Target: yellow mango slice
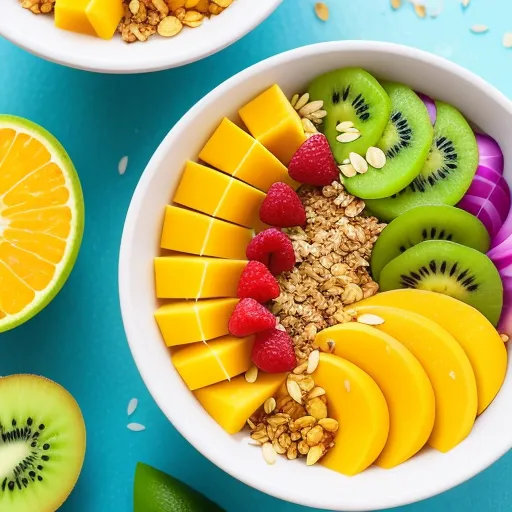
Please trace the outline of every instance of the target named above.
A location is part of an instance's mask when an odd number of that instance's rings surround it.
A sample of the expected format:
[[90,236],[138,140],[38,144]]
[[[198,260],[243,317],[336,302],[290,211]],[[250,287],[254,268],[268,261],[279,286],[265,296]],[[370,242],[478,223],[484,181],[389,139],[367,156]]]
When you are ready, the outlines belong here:
[[167,206],[166,208],[161,240],[161,248],[192,254],[234,259],[246,259],[246,248],[254,235],[250,229],[236,225],[193,211],[173,206]]
[[156,294],[158,298],[181,299],[196,299],[228,297],[237,297],[237,290],[240,277],[247,264],[245,260],[232,260],[195,256],[180,256],[155,257],[155,274]]
[[389,417],[388,408],[384,397],[380,389],[370,376],[349,361],[328,353],[321,353],[319,365],[313,375],[316,385],[325,389],[329,400],[328,405],[329,416],[337,420],[339,424],[339,429],[336,435],[334,447],[320,460],[320,464],[345,475],[352,476],[362,471],[372,464],[384,448],[389,433]]
[[225,174],[193,162],[188,161],[174,197],[174,202],[215,217],[248,227],[252,228],[259,219],[259,209],[266,195],[261,191]]
[[284,164],[288,165],[294,154],[306,139],[300,118],[278,85],[273,85],[239,110],[239,115],[251,134],[260,142]]
[[471,430],[475,421],[478,401],[475,376],[469,360],[462,348],[446,330],[424,316],[405,310],[381,306],[364,306],[356,308],[358,315],[369,314],[376,315],[385,320],[383,324],[374,327],[388,334],[404,345],[418,360],[426,371],[433,388],[435,397],[435,422],[428,444],[441,452],[449,451],[467,437]]
[[295,189],[299,188],[299,183],[290,178],[286,167],[258,141],[225,117],[199,154],[199,158],[208,164],[253,186],[265,192],[276,182],[283,182]]
[[266,399],[274,395],[286,378],[288,374],[272,374],[260,372],[255,383],[248,383],[243,374],[229,381],[224,381],[195,391],[194,395],[209,414],[227,433],[234,434],[240,431],[244,426],[248,418],[264,403]]
[[88,35],[96,35],[101,38],[106,39],[112,38],[124,13],[122,0],[59,0],[55,5],[55,25],[59,28]]
[[172,361],[178,372],[191,391],[195,390],[229,379],[247,371],[252,364],[251,359],[252,347],[254,343],[254,337],[239,338],[229,335],[206,342],[199,342],[180,347],[172,352]]
[[209,340],[228,334],[228,321],[239,299],[209,299],[198,301],[177,301],[160,307],[155,313],[155,317],[166,345],[171,346],[181,345],[195,342]]
[[315,343],[324,351],[330,351],[334,341],[333,353],[351,362],[367,373],[377,383],[385,398],[388,406],[390,423],[389,434],[385,447],[375,462],[378,466],[388,469],[394,467],[410,458],[424,446],[432,431],[435,414],[435,401],[433,389],[427,375],[419,362],[402,344],[387,334],[367,325],[352,322],[331,327],[320,332],[315,339]]
[[481,414],[488,406],[500,390],[506,374],[507,364],[507,353],[504,344],[496,330],[488,320],[478,311],[472,307],[449,296],[434,292],[411,289],[403,289],[380,293],[357,304],[357,306],[377,305],[388,306],[415,312],[424,316],[437,323],[451,334],[461,346],[466,354],[472,366],[476,379],[478,402],[477,414]]
[[[108,40],[113,37],[120,22],[123,16],[124,12],[123,4],[122,0],[90,0],[86,10],[87,16],[98,37]],[[57,4],[62,0],[58,0]]]

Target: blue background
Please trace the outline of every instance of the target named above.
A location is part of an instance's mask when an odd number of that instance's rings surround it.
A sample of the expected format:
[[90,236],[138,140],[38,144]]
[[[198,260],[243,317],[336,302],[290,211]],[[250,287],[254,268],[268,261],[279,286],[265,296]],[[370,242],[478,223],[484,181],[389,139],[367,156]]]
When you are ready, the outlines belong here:
[[[278,512],[309,510],[270,498],[232,479],[203,458],[173,429],[148,394],[131,358],[122,326],[118,300],[117,272],[118,252],[125,214],[137,181],[152,153],[173,124],[199,99],[225,79],[252,64],[277,53],[310,43],[342,39],[371,39],[397,42],[420,47],[451,59],[480,74],[508,95],[512,95],[512,51],[501,47],[502,33],[512,30],[512,2],[508,0],[474,0],[465,12],[457,0],[446,0],[443,12],[435,19],[418,20],[409,5],[393,13],[387,0],[326,0],[332,13],[327,23],[319,22],[313,12],[314,0],[286,0],[273,16],[256,30],[230,48],[206,60],[176,70],[137,76],[105,76],[67,69],[34,57],[0,39],[0,112],[16,114],[42,124],[59,138],[76,164],[83,186],[87,210],[85,237],[75,269],[61,293],[42,313],[21,328],[0,335],[0,375],[35,372],[62,383],[76,398],[82,407],[88,430],[88,447],[85,465],[77,487],[61,510],[79,512],[130,511],[134,468],[137,461],[146,461],[183,479],[218,502],[229,512],[270,510]],[[510,453],[477,477],[458,488],[433,499],[401,509],[408,512],[433,510],[454,511],[504,511],[512,508],[512,457]],[[147,431],[136,433],[128,430],[127,404],[132,397],[139,398],[139,407],[130,420],[144,424]],[[491,30],[485,35],[473,35],[469,29],[474,24],[487,24]],[[118,161],[126,154],[130,159],[125,175],[118,174]]]

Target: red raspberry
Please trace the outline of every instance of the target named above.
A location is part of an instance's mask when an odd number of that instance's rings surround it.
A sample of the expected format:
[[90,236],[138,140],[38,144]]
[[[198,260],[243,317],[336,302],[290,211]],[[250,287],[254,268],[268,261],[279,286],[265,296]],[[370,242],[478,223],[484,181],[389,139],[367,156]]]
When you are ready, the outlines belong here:
[[288,227],[301,226],[306,223],[306,215],[304,207],[299,197],[293,189],[285,183],[277,182],[272,185],[268,191],[259,211],[260,220],[268,225],[280,227]]
[[295,256],[293,247],[291,242],[287,236],[279,230],[275,228],[269,228],[257,234],[249,244],[246,250],[246,255],[249,260],[254,260],[259,261],[266,265],[272,274],[277,275],[285,271],[291,270],[295,264]]
[[252,298],[244,298],[238,303],[230,317],[228,325],[229,332],[234,336],[239,337],[245,337],[276,326],[276,319],[272,313],[262,305]]
[[279,296],[280,292],[280,288],[277,281],[264,264],[258,261],[250,261],[242,273],[239,281],[237,294],[239,298],[251,298],[261,303],[264,303]]
[[288,171],[290,176],[300,183],[321,186],[328,185],[339,179],[339,170],[326,137],[322,134],[317,134],[312,136],[301,145],[294,155],[289,165]]
[[278,373],[292,371],[296,366],[296,357],[294,352],[292,339],[286,332],[273,328],[256,334],[252,352],[252,362],[261,370],[268,373]]

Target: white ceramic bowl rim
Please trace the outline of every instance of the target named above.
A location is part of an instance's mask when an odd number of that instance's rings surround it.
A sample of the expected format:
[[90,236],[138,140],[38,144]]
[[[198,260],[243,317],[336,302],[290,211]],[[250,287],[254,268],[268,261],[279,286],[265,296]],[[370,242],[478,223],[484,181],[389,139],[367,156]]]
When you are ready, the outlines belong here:
[[112,42],[57,29],[53,25],[53,19],[48,16],[36,16],[19,6],[18,0],[1,0],[3,9],[8,9],[0,19],[0,35],[22,48],[44,59],[73,68],[104,73],[139,73],[163,70],[188,64],[212,55],[240,39],[261,23],[278,7],[282,0],[238,0],[220,15],[208,20],[200,28],[183,30],[177,37],[172,39],[152,38],[147,42],[128,45],[116,36]]
[[[498,427],[494,421],[489,433],[489,446],[485,446],[485,453],[474,447],[469,454],[461,448],[457,455],[456,471],[444,475],[441,479],[435,474],[425,474],[416,480],[408,479],[404,471],[401,495],[379,498],[369,489],[356,495],[346,496],[334,493],[327,495],[313,493],[307,486],[297,485],[294,491],[280,483],[279,477],[273,478],[265,471],[252,470],[245,465],[242,454],[226,453],[219,449],[215,442],[207,442],[208,434],[201,428],[192,428],[185,413],[165,399],[170,390],[162,389],[159,378],[148,363],[147,348],[136,334],[138,321],[130,291],[130,282],[133,278],[133,264],[131,250],[137,243],[134,227],[151,183],[155,178],[170,146],[183,135],[183,131],[204,109],[242,84],[249,82],[268,67],[274,69],[291,61],[324,53],[348,51],[402,57],[435,67],[448,76],[456,76],[466,82],[473,83],[479,94],[488,96],[512,118],[512,105],[506,97],[479,77],[452,62],[420,50],[390,43],[362,41],[344,41],[315,44],[281,54],[261,62],[243,71],[220,85],[195,105],[171,130],[155,153],[143,174],[135,191],[127,216],[120,249],[119,280],[120,300],[123,319],[131,351],[143,379],[153,397],[163,412],[186,439],[206,457],[230,475],[255,488],[279,498],[307,506],[338,510],[372,510],[397,506],[421,500],[447,490],[471,478],[494,462],[512,447],[512,430],[508,427]],[[489,408],[508,408],[507,403],[499,396]],[[377,469],[381,480],[386,481],[386,471]],[[327,470],[314,467],[307,471]],[[180,397],[178,401],[182,405],[186,402]],[[507,394],[510,389],[507,381]],[[481,430],[476,424],[475,429]]]

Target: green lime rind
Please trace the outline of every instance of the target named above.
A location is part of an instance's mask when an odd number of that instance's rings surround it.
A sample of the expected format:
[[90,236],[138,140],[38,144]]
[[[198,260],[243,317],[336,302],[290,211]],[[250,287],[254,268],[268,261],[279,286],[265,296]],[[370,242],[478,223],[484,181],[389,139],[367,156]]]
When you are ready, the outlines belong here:
[[503,305],[503,284],[499,273],[491,260],[483,253],[471,248],[450,241],[429,240],[417,244],[389,262],[381,271],[379,281],[380,291],[385,292],[391,290],[405,288],[413,288],[445,294],[468,304],[481,312],[495,327],[498,323]]
[[48,150],[65,175],[70,191],[70,207],[73,212],[73,216],[70,234],[67,240],[67,246],[63,257],[56,270],[54,277],[46,289],[32,302],[23,310],[15,315],[8,315],[0,321],[0,333],[13,329],[31,319],[51,302],[62,288],[69,276],[75,264],[80,248],[83,236],[85,220],[84,203],[83,193],[78,175],[68,154],[58,140],[44,128],[24,118],[8,115],[0,115],[0,129],[11,128],[17,131],[26,133],[41,142]]
[[[460,201],[470,186],[478,166],[479,152],[474,132],[465,118],[455,107],[436,100],[437,114],[436,123],[434,127],[434,139],[424,167],[418,176],[412,183],[397,194],[383,199],[373,199],[366,201],[369,207],[382,221],[389,221],[411,208],[419,205],[436,204],[455,205]],[[446,179],[436,179],[433,185],[428,182],[429,177],[439,166],[442,161],[442,154],[438,147],[445,143],[444,139],[452,140],[454,151],[457,156],[457,169],[445,173]],[[452,160],[444,163],[451,164]]]
[[448,240],[474,249],[485,254],[489,250],[490,238],[487,230],[481,221],[467,212],[452,206],[440,205],[427,205],[414,208],[397,217],[382,231],[373,248],[371,258],[371,271],[374,280],[378,281],[382,270],[385,265],[411,247],[427,240]]
[[[364,199],[376,199],[388,197],[400,191],[418,176],[426,161],[432,143],[434,132],[428,112],[423,102],[412,89],[402,84],[389,82],[381,84],[391,100],[391,111],[388,122],[382,136],[375,146],[381,149],[386,156],[386,163],[383,168],[377,169],[371,166],[365,174],[359,174],[353,177],[345,179],[345,187],[351,194]],[[399,130],[403,132],[408,141],[400,138]]]
[[213,502],[201,494],[184,483],[163,472],[156,469],[146,464],[139,462],[136,467],[134,485],[134,512],[226,512]]
[[[309,86],[308,91],[311,100],[323,100],[323,109],[328,112],[319,128],[327,138],[336,161],[341,164],[344,159],[348,158],[350,152],[355,152],[364,156],[369,147],[375,145],[382,135],[388,121],[391,108],[391,100],[379,82],[368,72],[359,68],[343,68],[326,73],[315,78]],[[361,136],[353,142],[343,143],[335,140],[340,134],[335,128],[342,121],[352,121],[354,125],[360,132]],[[359,109],[360,115],[356,114]]]

